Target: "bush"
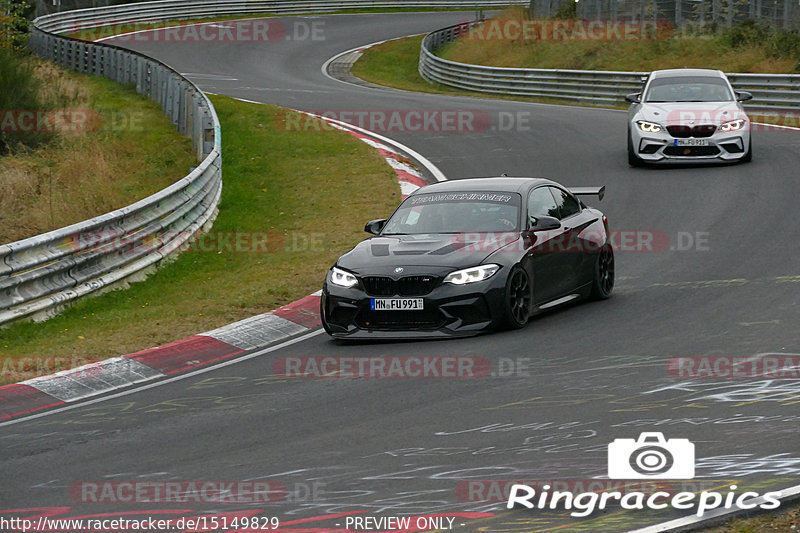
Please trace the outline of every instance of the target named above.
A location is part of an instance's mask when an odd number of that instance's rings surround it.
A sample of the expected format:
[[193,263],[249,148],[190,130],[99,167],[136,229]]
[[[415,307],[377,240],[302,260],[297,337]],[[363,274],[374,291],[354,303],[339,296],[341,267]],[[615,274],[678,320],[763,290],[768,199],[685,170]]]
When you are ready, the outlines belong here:
[[51,140],[54,134],[47,132],[30,132],[18,131],[13,125],[17,113],[21,111],[38,111],[46,109],[40,98],[41,85],[34,72],[34,65],[31,59],[22,53],[0,48],[0,155],[6,154],[9,150],[16,147],[25,148],[34,148]]
[[787,56],[796,57],[800,57],[800,34],[796,31],[784,31],[776,32],[766,43],[767,54],[772,57],[782,57]]
[[760,45],[767,41],[771,36],[771,31],[766,27],[753,20],[749,20],[726,29],[720,35],[720,39],[722,43],[729,47],[735,48],[748,47],[755,45]]
[[0,48],[4,49],[21,50],[26,48],[28,33],[28,17],[33,16],[33,6],[22,0],[0,0]]

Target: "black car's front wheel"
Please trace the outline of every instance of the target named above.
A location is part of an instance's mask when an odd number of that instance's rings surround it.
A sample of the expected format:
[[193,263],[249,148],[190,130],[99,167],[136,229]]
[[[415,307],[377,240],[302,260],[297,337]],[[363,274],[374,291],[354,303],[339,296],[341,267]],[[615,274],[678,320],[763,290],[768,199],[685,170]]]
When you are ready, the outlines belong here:
[[591,295],[593,299],[605,299],[611,296],[614,285],[614,259],[613,248],[609,242],[599,251],[595,267],[595,273],[592,285],[592,293]]
[[523,327],[527,322],[531,312],[531,297],[530,282],[528,274],[523,268],[517,266],[512,269],[509,275],[506,284],[504,303],[504,315],[503,326],[508,329],[518,329]]

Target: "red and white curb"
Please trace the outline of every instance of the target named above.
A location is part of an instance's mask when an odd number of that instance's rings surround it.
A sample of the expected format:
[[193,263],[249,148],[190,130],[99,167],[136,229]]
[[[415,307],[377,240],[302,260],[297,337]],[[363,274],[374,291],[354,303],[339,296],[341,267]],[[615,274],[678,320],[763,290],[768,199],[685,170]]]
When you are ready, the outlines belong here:
[[0,387],[0,422],[39,411],[110,392],[114,390],[184,372],[232,358],[249,350],[260,348],[317,327],[321,324],[319,314],[321,291],[278,309],[162,346],[86,365],[54,374]]

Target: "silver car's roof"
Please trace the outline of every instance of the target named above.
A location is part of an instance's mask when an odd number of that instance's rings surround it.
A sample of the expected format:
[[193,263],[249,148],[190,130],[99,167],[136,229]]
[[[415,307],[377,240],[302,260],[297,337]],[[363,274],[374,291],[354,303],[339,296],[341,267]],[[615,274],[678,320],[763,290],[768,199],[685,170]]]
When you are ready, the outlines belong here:
[[706,76],[724,78],[726,77],[722,71],[713,69],[692,69],[687,68],[683,69],[672,69],[656,70],[651,73],[651,78],[695,76]]

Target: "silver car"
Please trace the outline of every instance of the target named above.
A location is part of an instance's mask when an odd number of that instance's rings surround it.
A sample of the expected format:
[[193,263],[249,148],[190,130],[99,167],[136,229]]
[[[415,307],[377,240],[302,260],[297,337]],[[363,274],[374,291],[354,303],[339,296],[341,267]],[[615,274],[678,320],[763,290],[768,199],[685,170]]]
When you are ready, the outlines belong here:
[[627,95],[625,99],[631,103],[628,113],[628,159],[630,165],[635,166],[645,163],[730,162],[751,160],[752,154],[750,121],[741,103],[752,98],[750,93],[733,89],[725,74],[718,70],[702,69],[670,69],[653,71],[645,80],[643,92]]

